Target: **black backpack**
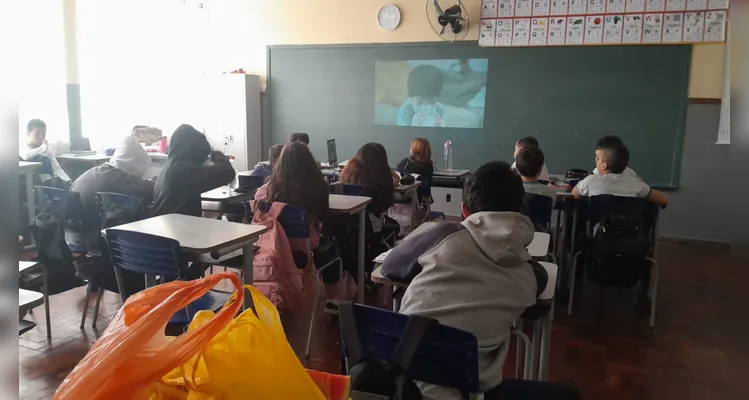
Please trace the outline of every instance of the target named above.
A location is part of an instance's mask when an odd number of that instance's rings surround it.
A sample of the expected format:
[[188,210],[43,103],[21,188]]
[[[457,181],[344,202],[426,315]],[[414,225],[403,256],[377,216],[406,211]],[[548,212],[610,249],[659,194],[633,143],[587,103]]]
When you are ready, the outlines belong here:
[[388,359],[377,359],[364,356],[364,350],[356,327],[352,302],[340,302],[339,307],[340,321],[345,343],[345,347],[348,351],[351,367],[349,373],[351,377],[351,390],[394,400],[421,400],[422,396],[418,387],[409,374],[409,367],[419,345],[428,328],[437,321],[431,318],[413,315],[409,316],[409,320],[392,356]]
[[633,207],[608,212],[602,215],[599,221],[593,228],[592,247],[588,271],[591,280],[600,284],[616,286],[632,286],[643,276],[644,270],[649,264],[644,260],[648,256],[649,246],[648,234],[649,230],[643,217],[643,207],[631,206]]

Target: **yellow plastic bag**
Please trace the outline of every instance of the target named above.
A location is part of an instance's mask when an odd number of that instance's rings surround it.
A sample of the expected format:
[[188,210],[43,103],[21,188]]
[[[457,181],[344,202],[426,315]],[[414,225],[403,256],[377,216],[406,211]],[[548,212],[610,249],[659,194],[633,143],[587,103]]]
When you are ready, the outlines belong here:
[[[80,400],[143,399],[146,391],[165,374],[195,357],[201,350],[229,324],[240,309],[243,297],[241,283],[236,275],[226,273],[213,275],[199,280],[170,282],[141,291],[128,298],[104,333],[58,388],[53,398],[57,400]],[[220,312],[208,322],[205,318],[201,327],[174,338],[167,338],[164,333],[165,327],[172,315],[205,294],[223,279],[229,279],[237,290]]]
[[[245,310],[208,343],[199,353],[184,364],[164,376],[161,383],[154,384],[149,390],[149,400],[169,400],[184,399],[188,400],[281,399],[317,399],[322,400],[326,398],[311,379],[288,343],[277,311],[270,301],[252,286],[244,286],[250,291],[258,316],[251,310]],[[214,315],[209,310],[197,313],[189,327],[188,333],[206,324]]]

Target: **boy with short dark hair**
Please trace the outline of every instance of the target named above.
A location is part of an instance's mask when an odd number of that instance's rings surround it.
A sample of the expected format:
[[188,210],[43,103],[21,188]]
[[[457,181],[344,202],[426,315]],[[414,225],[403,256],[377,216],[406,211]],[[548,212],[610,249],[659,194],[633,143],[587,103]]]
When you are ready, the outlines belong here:
[[398,111],[398,117],[396,125],[401,126],[418,126],[441,127],[445,127],[445,112],[444,105],[438,101],[444,84],[444,79],[442,71],[438,68],[432,65],[418,65],[411,69],[408,76],[407,84],[408,98],[401,106]]
[[537,147],[527,147],[522,149],[516,154],[515,161],[516,169],[521,177],[524,187],[526,193],[531,193],[552,198],[552,208],[556,201],[557,192],[549,186],[538,182],[538,178],[543,170],[544,162],[544,153]]
[[289,143],[293,143],[298,142],[302,143],[305,145],[309,146],[310,140],[309,135],[306,133],[300,133],[296,132],[298,133],[292,133],[289,140]]
[[[441,323],[472,333],[478,339],[479,377],[481,389],[485,391],[496,387],[502,380],[502,370],[509,344],[510,328],[526,308],[536,303],[538,283],[526,247],[533,239],[534,227],[528,218],[520,214],[524,193],[522,181],[506,162],[490,162],[480,167],[468,180],[463,191],[462,213],[465,219],[462,223],[442,222],[395,247],[382,264],[381,271],[389,279],[411,281],[402,300],[401,313],[433,317]],[[461,399],[461,394],[457,390],[419,383],[424,399]]]
[[[531,136],[520,138],[516,143],[514,152],[513,157],[517,157],[518,153],[523,149],[532,147],[539,148],[539,143],[536,138]],[[549,182],[551,181],[551,177],[544,162],[541,172],[537,178],[539,180]],[[516,163],[513,163],[511,168],[516,169]]]
[[636,176],[627,176],[623,174],[629,162],[629,152],[625,145],[605,147],[596,150],[596,168],[599,173],[590,175],[578,183],[572,191],[572,195],[576,198],[589,197],[601,195],[612,195],[626,197],[645,197],[657,204],[663,206],[668,205],[669,199],[665,193],[652,189]]
[[[611,136],[606,136],[598,140],[596,147],[596,149],[612,148],[621,146],[625,146],[621,138],[617,136]],[[627,176],[638,177],[637,173],[627,166],[622,173],[623,176]],[[598,167],[593,170],[593,174],[599,175]]]
[[[24,161],[42,162],[43,166],[39,175],[42,185],[61,187],[68,187],[73,182],[62,168],[56,158],[46,139],[47,126],[45,122],[39,119],[31,119],[27,125],[27,141],[20,140],[19,147],[19,155]],[[51,175],[42,171],[51,171]]]

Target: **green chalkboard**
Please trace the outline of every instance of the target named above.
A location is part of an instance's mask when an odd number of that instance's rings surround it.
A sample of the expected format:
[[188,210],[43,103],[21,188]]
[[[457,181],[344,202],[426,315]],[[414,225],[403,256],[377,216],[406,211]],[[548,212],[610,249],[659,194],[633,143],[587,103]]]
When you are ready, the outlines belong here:
[[[570,168],[594,169],[594,142],[603,135],[620,135],[630,149],[632,167],[652,185],[662,187],[677,187],[686,112],[691,45],[512,48],[481,48],[474,42],[453,43],[438,43],[296,46],[269,46],[268,51],[267,123],[264,135],[264,146],[285,142],[291,132],[307,132],[311,138],[311,147],[318,160],[327,160],[325,139],[336,138],[339,159],[349,158],[363,143],[374,141],[382,143],[388,151],[391,165],[406,156],[411,138],[422,136],[430,140],[437,163],[442,164],[442,144],[449,139],[453,142],[453,168],[474,169],[489,160],[512,161],[514,143],[519,137],[530,135],[537,137],[546,155],[548,168],[553,173],[562,173]],[[437,128],[382,126],[374,124],[375,61],[488,58],[485,114],[482,128]]]

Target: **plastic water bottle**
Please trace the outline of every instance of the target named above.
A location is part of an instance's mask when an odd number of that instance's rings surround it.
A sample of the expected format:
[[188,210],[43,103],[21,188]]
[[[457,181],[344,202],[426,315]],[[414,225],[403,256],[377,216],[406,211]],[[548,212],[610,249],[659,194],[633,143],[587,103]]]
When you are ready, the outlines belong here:
[[445,142],[444,147],[444,158],[445,170],[449,170],[448,171],[452,170],[452,142],[449,140]]

